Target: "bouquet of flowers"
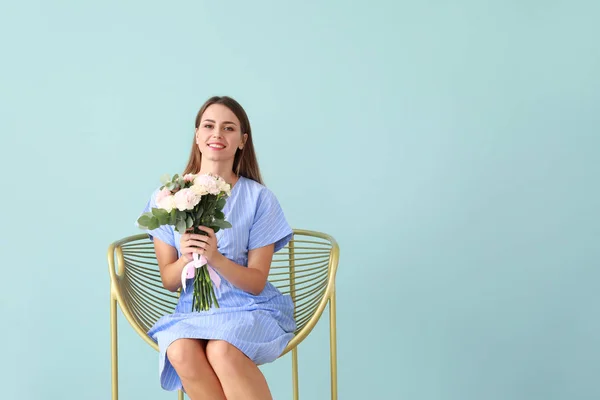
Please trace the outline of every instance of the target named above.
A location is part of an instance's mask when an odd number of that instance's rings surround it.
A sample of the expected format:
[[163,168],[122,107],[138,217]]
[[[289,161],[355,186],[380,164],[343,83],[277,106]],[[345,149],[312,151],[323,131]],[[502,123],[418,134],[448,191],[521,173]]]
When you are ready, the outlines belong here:
[[[192,228],[192,233],[207,235],[198,226],[210,227],[216,233],[221,229],[230,228],[231,224],[225,220],[223,209],[227,199],[231,193],[231,186],[220,177],[213,174],[187,174],[183,176],[176,174],[171,178],[168,174],[161,177],[162,186],[156,197],[156,207],[140,216],[137,221],[140,227],[152,230],[164,225],[172,225],[181,235]],[[186,280],[194,277],[193,310],[198,311],[210,309],[214,303],[218,309],[219,305],[213,287],[213,280],[218,287],[220,283],[220,278],[204,257],[193,252],[193,260],[185,266],[182,272],[182,287],[186,290]]]

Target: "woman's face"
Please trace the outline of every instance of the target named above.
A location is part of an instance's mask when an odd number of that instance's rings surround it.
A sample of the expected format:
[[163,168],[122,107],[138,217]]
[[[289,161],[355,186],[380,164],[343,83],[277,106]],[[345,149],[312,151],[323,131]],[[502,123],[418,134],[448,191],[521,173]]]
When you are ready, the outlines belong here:
[[231,110],[225,106],[220,104],[213,104],[206,109],[201,118],[200,124],[196,131],[196,142],[203,158],[221,162],[230,160],[233,162],[234,157],[237,150],[242,148],[247,138],[247,134],[242,134],[239,120]]

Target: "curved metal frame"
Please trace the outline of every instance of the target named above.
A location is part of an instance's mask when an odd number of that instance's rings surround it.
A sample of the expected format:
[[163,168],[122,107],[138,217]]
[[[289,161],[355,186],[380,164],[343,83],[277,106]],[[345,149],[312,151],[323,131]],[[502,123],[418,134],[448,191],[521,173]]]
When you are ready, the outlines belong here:
[[[295,236],[306,236],[326,240],[330,246],[328,258],[326,286],[320,300],[310,316],[303,324],[283,351],[280,357],[292,351],[293,400],[299,400],[298,361],[298,345],[307,337],[317,324],[325,308],[329,303],[330,335],[330,363],[331,385],[331,400],[337,400],[337,352],[336,319],[335,279],[339,260],[339,246],[333,237],[324,233],[308,230],[294,229],[294,235],[287,247],[289,252],[289,271],[290,293],[295,304],[296,297]],[[122,246],[128,243],[146,238],[147,234],[138,234],[121,239],[110,244],[107,252],[110,281],[110,310],[111,346],[112,400],[118,400],[118,346],[117,323],[117,304],[128,322],[142,339],[155,350],[158,351],[158,347],[136,320],[128,303],[124,298],[123,280],[125,276],[126,264],[123,252]],[[178,391],[178,399],[183,400],[184,396],[182,391]]]

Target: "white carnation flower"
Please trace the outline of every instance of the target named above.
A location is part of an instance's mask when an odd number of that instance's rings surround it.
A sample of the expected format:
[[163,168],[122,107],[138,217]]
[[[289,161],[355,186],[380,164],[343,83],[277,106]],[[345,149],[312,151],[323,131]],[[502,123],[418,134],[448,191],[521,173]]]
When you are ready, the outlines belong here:
[[173,208],[175,208],[176,207],[175,200],[173,195],[169,195],[161,198],[162,199],[157,200],[157,208],[163,209],[167,211],[167,212],[171,212]]
[[201,191],[215,195],[219,193],[219,189],[217,183],[217,179],[210,174],[204,174],[199,176],[194,179],[194,185],[198,185],[204,189]]
[[202,185],[195,183],[189,188],[189,189],[198,196],[200,197],[205,195],[209,193],[206,187]]

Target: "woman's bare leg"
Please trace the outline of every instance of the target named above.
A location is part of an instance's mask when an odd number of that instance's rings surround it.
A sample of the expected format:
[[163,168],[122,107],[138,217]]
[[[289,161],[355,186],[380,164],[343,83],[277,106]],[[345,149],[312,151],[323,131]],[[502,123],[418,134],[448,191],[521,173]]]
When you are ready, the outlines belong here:
[[178,339],[171,344],[167,349],[167,357],[181,379],[184,389],[191,400],[206,400],[204,399],[226,400],[224,393],[218,378],[208,361],[205,353],[206,343],[207,342],[195,339]]
[[256,364],[234,346],[224,341],[216,340],[210,340],[206,346],[206,355],[209,362],[218,377],[224,392],[228,400],[271,400],[273,399],[264,376]]

